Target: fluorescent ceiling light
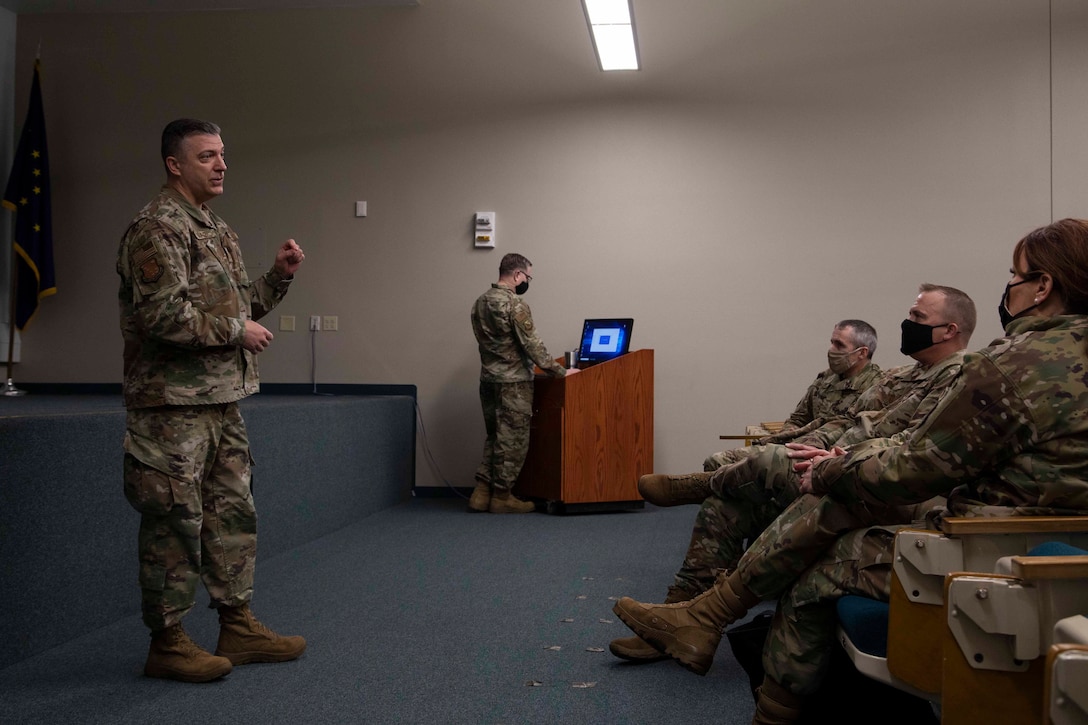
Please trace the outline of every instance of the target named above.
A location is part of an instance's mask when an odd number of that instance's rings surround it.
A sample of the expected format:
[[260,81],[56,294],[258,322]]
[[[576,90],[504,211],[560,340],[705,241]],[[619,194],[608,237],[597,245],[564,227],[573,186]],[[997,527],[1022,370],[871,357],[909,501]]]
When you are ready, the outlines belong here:
[[640,69],[637,44],[634,29],[633,13],[630,0],[582,0],[583,6],[590,29],[595,50],[601,70],[636,70]]

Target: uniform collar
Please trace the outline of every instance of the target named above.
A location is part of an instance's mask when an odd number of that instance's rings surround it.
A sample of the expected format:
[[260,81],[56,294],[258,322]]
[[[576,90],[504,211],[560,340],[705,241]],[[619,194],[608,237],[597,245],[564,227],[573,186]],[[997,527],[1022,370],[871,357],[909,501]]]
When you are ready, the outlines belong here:
[[163,185],[161,192],[163,195],[167,196],[179,206],[194,220],[207,227],[214,228],[214,224],[212,220],[212,211],[205,205],[195,206],[184,196],[174,189],[167,185]]
[[840,382],[844,387],[849,388],[855,384],[857,380],[863,377],[872,367],[874,363],[870,359],[863,368],[853,375],[848,377],[841,375],[838,376]]
[[1057,315],[1049,317],[1027,316],[1012,321],[1006,329],[1006,336],[1010,337],[1022,333],[1034,331],[1041,331],[1069,327],[1083,327],[1088,321],[1088,316],[1082,315]]

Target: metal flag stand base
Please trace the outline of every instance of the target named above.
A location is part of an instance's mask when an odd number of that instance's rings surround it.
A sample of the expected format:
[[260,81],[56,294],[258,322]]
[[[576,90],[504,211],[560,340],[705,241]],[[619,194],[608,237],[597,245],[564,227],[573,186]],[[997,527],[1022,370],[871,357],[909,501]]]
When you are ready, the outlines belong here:
[[4,387],[3,396],[21,396],[26,395],[26,391],[19,389],[14,385],[13,380],[9,377]]

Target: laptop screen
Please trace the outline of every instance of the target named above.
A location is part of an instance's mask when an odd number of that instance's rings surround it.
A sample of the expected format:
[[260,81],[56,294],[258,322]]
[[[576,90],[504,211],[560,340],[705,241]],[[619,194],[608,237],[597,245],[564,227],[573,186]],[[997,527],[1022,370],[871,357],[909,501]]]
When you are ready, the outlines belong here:
[[584,368],[619,356],[628,352],[633,324],[633,318],[610,318],[608,319],[586,319],[583,326],[577,366]]

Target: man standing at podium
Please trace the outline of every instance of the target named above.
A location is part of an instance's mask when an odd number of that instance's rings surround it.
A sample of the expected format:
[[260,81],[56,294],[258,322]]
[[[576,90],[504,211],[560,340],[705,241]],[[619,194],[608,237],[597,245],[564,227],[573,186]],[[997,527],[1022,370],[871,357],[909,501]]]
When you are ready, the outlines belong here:
[[520,254],[508,253],[500,261],[498,281],[475,301],[470,317],[481,357],[480,395],[487,435],[481,462],[475,475],[476,484],[468,505],[469,512],[528,513],[535,509],[534,503],[517,499],[511,492],[523,466],[528,450],[533,393],[534,364],[550,376],[557,377],[578,373],[578,369],[566,369],[553,360],[537,334],[529,306],[521,299],[532,279],[532,263]]

